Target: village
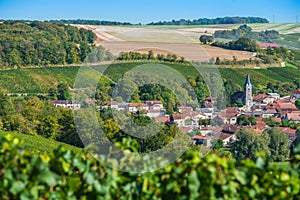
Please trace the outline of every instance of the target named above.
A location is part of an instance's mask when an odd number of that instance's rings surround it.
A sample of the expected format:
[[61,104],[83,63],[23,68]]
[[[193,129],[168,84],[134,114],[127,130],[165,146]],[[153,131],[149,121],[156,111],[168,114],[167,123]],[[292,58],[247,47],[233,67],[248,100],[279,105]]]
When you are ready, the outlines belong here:
[[[247,75],[243,92],[239,92],[231,97],[243,102],[243,107],[228,107],[222,110],[218,110],[216,106],[217,99],[213,97],[209,97],[205,99],[205,103],[203,108],[194,108],[187,106],[178,107],[178,113],[168,115],[161,101],[153,100],[146,101],[143,103],[119,103],[115,101],[108,102],[101,109],[109,108],[124,112],[135,114],[140,114],[152,118],[154,122],[166,124],[175,124],[185,133],[190,135],[195,144],[199,144],[210,147],[212,146],[212,142],[220,138],[223,142],[225,148],[235,141],[237,132],[245,128],[253,130],[255,133],[260,134],[269,127],[265,121],[268,119],[274,121],[275,125],[272,125],[286,134],[291,142],[296,138],[296,129],[292,129],[286,126],[279,126],[284,122],[288,123],[293,122],[295,123],[300,122],[300,111],[295,105],[295,101],[300,98],[300,89],[293,92],[290,96],[282,97],[276,93],[259,94],[253,97],[252,94],[252,86],[249,75]],[[57,107],[62,107],[76,110],[82,107],[79,101],[71,101],[57,100],[49,102]],[[243,118],[248,119],[250,116],[254,122],[246,125],[241,125],[238,121]],[[84,107],[95,105],[95,100],[85,100]]]

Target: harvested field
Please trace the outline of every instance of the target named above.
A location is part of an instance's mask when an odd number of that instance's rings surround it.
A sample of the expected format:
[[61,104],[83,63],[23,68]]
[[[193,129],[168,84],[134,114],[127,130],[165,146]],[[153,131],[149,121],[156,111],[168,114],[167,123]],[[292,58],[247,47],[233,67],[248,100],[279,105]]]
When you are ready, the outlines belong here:
[[183,56],[190,61],[195,61],[206,62],[213,58],[219,57],[223,60],[225,58],[231,60],[233,56],[236,56],[238,60],[248,59],[252,57],[252,53],[243,51],[228,50],[216,47],[200,45],[196,43],[192,44],[178,43],[170,43],[148,42],[102,42],[101,45],[108,49],[115,55],[119,55],[120,52],[124,52],[133,51],[142,53],[146,53],[150,50],[153,50],[154,54],[162,54],[173,53],[179,56]]

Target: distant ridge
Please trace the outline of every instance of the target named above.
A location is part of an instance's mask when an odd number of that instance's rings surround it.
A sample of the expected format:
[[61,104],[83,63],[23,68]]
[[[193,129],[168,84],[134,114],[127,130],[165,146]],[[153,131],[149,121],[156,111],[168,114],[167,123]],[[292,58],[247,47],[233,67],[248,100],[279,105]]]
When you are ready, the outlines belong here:
[[203,25],[226,24],[236,24],[263,23],[269,23],[269,21],[267,19],[258,17],[224,17],[220,18],[219,16],[219,18],[211,19],[205,18],[195,19],[191,21],[192,20],[188,20],[182,19],[178,20],[154,22],[149,23],[146,25]]
[[[240,17],[236,16],[238,17],[221,17],[213,19],[203,18],[191,20],[182,19],[178,20],[166,21],[152,22],[145,25],[204,25],[225,24],[240,24],[261,23],[269,23],[268,19],[257,17]],[[61,24],[71,24],[92,25],[141,25],[141,23],[136,24],[136,23],[125,22],[113,21],[90,20],[86,19],[61,19],[59,20],[46,20],[43,22],[47,22]],[[0,19],[0,22],[7,21],[16,21],[25,22],[40,21],[38,20],[8,20]]]

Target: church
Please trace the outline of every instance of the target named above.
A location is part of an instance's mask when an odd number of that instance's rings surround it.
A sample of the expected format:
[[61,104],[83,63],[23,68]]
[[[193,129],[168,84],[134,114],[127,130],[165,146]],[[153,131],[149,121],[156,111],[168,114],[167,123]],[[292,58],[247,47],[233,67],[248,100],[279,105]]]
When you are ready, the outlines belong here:
[[246,81],[244,85],[243,102],[244,105],[247,110],[250,110],[253,105],[252,89],[252,85],[250,81],[250,77],[249,74],[247,74]]

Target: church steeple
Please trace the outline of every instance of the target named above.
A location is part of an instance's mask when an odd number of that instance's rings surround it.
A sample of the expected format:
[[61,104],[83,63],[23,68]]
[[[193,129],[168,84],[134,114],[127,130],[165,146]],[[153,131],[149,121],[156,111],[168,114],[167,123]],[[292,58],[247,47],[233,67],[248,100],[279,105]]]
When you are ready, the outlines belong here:
[[247,85],[252,86],[250,81],[250,77],[248,73],[247,75],[245,85],[246,86]]
[[249,74],[247,74],[246,81],[244,85],[244,100],[243,102],[245,106],[249,111],[250,109],[251,108],[253,104],[252,91],[252,85],[250,81],[250,77]]

